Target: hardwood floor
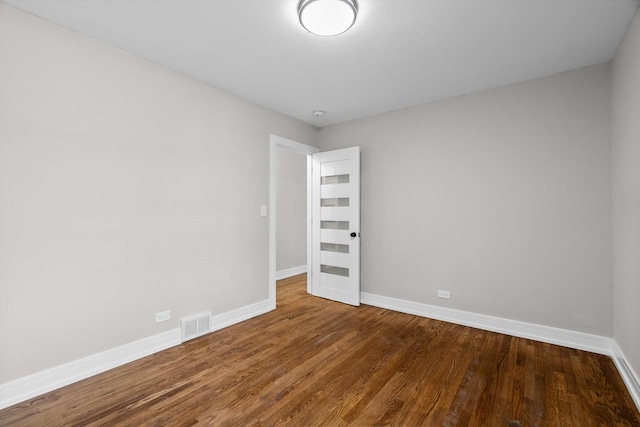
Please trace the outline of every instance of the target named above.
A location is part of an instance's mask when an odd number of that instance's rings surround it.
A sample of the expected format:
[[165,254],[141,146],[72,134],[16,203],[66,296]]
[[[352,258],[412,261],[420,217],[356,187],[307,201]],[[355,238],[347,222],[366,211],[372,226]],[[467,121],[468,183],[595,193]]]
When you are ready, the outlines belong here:
[[285,425],[298,426],[381,425],[410,426],[640,426],[640,415],[609,357],[366,306],[356,308],[306,295],[305,275],[278,281],[278,310],[156,354],[0,411],[0,426],[268,426]]

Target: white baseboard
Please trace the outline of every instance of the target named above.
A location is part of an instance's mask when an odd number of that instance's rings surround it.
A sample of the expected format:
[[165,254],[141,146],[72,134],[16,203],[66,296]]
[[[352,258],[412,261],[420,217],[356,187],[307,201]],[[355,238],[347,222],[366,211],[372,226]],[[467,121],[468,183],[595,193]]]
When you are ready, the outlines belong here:
[[[0,385],[0,409],[10,406],[117,367],[176,345],[181,344],[181,332],[180,327],[160,334],[149,337],[102,352]],[[211,316],[211,332],[216,331],[272,310],[268,300],[266,300],[222,314]]]
[[149,337],[86,357],[12,381],[0,385],[0,409],[4,408],[92,376],[171,347],[180,344],[180,329],[176,328],[166,332]]
[[300,266],[294,267],[282,270],[276,272],[276,280],[280,280],[308,272],[307,271],[307,265],[302,265]]
[[361,303],[374,306],[463,325],[481,329],[529,339],[597,353],[611,356],[612,342],[611,338],[568,330],[545,326],[457,310],[366,293],[362,292],[361,297]]
[[211,328],[211,332],[219,330],[240,322],[241,322],[268,312],[273,309],[269,300],[265,300],[247,306],[241,307],[232,311],[212,316]]
[[615,340],[614,339],[612,347],[612,358],[626,385],[639,411],[640,409],[640,378],[632,368],[627,359]]
[[627,359],[615,340],[611,338],[523,322],[457,310],[362,292],[361,297],[361,303],[392,310],[467,326],[567,347],[606,355],[611,357],[636,405],[640,411],[640,378],[630,365]]
[[[637,406],[640,410],[640,381],[638,376],[633,370],[616,342],[610,338],[478,314],[366,293],[361,293],[361,303],[388,309],[505,334],[564,346],[611,356]],[[160,351],[180,344],[180,329],[176,328],[166,332],[149,337],[6,383],[0,385],[0,410],[10,406]],[[225,313],[212,316],[211,332],[216,331],[273,310],[268,299]]]

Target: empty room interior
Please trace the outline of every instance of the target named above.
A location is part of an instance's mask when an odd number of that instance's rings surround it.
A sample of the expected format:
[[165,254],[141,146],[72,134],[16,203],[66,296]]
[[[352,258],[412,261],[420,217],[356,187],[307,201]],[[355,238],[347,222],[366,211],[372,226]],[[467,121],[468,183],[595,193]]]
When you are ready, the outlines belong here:
[[[640,0],[157,0],[0,0],[0,425],[215,425],[640,426]],[[344,10],[350,17],[325,32],[310,14],[327,5],[331,19]]]

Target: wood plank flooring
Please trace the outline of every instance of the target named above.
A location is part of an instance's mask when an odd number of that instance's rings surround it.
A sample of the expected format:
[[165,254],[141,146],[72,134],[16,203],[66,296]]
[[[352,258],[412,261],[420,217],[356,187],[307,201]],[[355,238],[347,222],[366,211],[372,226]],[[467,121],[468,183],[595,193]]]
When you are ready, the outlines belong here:
[[305,275],[279,281],[277,310],[0,411],[1,426],[367,426],[391,425],[400,426],[640,426],[640,415],[609,357],[366,306],[356,308],[306,295]]

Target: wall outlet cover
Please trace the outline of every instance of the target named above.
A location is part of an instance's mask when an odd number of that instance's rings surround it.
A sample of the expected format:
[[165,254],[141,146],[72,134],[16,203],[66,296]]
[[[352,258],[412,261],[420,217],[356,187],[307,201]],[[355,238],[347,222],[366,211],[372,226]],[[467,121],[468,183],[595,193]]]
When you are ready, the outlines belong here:
[[450,291],[444,290],[438,290],[438,297],[444,299],[450,299]]
[[171,312],[170,310],[166,310],[168,311],[159,312],[155,314],[155,322],[158,323],[170,320],[171,316]]

